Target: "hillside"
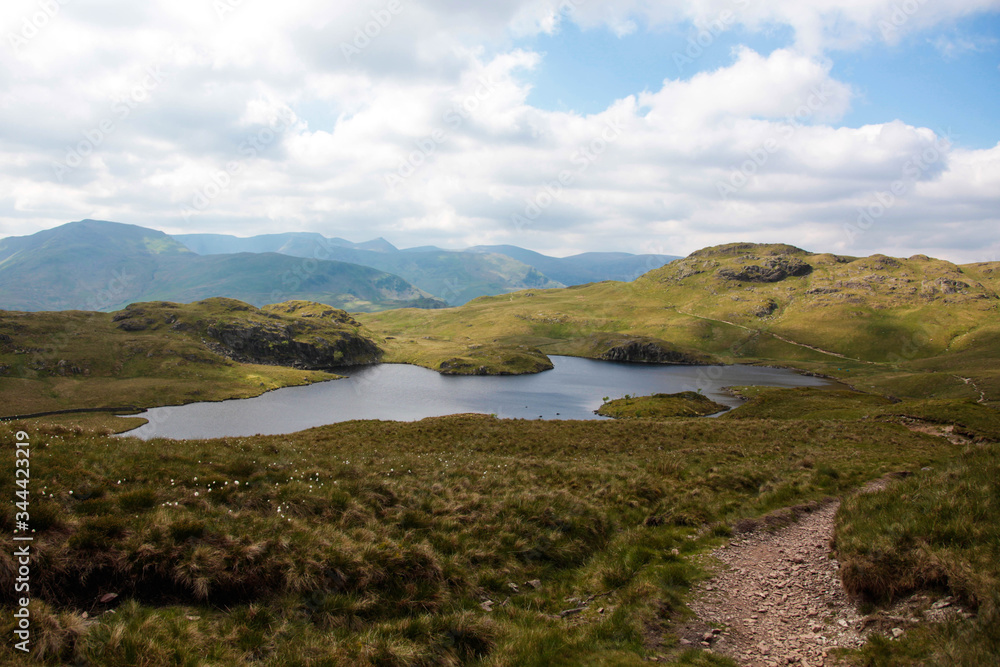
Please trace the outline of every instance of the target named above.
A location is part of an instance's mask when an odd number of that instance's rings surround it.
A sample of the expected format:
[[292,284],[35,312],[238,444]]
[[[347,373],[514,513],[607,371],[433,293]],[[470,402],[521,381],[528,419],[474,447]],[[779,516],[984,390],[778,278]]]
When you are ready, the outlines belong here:
[[292,233],[261,235],[246,238],[214,234],[185,234],[172,237],[199,254],[251,252],[276,252],[299,257],[333,259],[364,265],[399,275],[420,288],[454,305],[461,305],[478,296],[501,294],[528,288],[550,288],[609,280],[629,281],[651,269],[660,267],[678,257],[665,255],[634,255],[626,253],[588,253],[562,258],[553,257],[511,245],[475,246],[462,251],[447,250],[431,246],[400,250],[381,238],[363,243],[354,243],[338,238],[328,238],[316,233]]
[[504,245],[476,246],[467,249],[468,252],[485,252],[505,255],[534,267],[554,280],[568,286],[611,280],[628,282],[649,271],[681,258],[672,255],[652,254],[635,255],[627,253],[599,252],[590,252],[561,258],[548,256],[515,246]]
[[37,313],[0,311],[0,385],[4,415],[83,408],[163,405],[255,395],[282,386],[332,379],[330,371],[342,366],[373,363],[383,356],[379,341],[345,312],[322,304],[294,301],[259,308],[232,299],[214,298],[190,304],[163,302],[135,303],[116,313],[70,311]]
[[[714,420],[688,416],[716,410],[700,393],[627,397],[605,404],[617,421],[545,421],[459,415],[406,422],[356,420],[285,435],[176,440],[107,437],[142,419],[66,413],[0,423],[6,442],[31,440],[32,490],[34,655],[19,662],[9,643],[0,648],[4,664],[202,664],[208,656],[219,664],[617,664],[729,665],[735,641],[790,664],[817,664],[829,654],[845,665],[988,664],[1000,653],[1000,497],[996,264],[961,266],[927,258],[847,257],[810,253],[790,246],[735,244],[701,251],[635,280],[480,298],[458,309],[408,309],[356,316],[316,303],[293,301],[260,308],[229,299],[134,304],[117,312],[0,312],[0,398],[9,415],[60,409],[158,405],[256,395],[273,387],[330,379],[341,365],[382,360],[420,362],[444,373],[533,372],[546,368],[546,352],[648,363],[695,363],[714,359],[793,366],[842,378],[848,384],[792,389],[736,387],[749,402]],[[0,527],[14,535],[19,509],[0,505]],[[743,558],[739,570],[716,571],[713,553]],[[741,588],[751,607],[712,601]],[[0,492],[14,498],[19,487],[12,475],[0,476]],[[4,601],[5,632],[14,629],[13,602]],[[0,555],[0,573],[17,567],[10,551]],[[778,527],[809,534],[789,542]],[[767,557],[739,553],[765,543]]]
[[621,358],[634,361],[655,361],[639,351],[656,349],[677,352],[680,361],[709,357],[728,362],[747,361],[788,364],[870,385],[898,395],[923,394],[929,384],[937,396],[980,398],[980,391],[1000,399],[1000,374],[983,361],[1000,358],[1000,328],[996,274],[991,265],[960,266],[922,256],[900,259],[879,256],[857,258],[811,253],[790,246],[733,244],[704,250],[647,273],[631,283],[608,282],[559,290],[530,290],[504,296],[480,298],[460,308],[437,312],[397,311],[365,316],[365,324],[391,337],[388,358],[433,367],[444,357],[483,343],[524,345],[547,354],[566,354],[600,358],[622,348],[634,351]]
[[338,238],[326,238],[318,233],[293,233],[262,235],[244,238],[226,235],[204,234],[174,235],[175,239],[199,254],[247,252],[274,252],[301,258],[335,260],[357,264],[399,275],[419,288],[453,305],[459,305],[479,296],[500,294],[527,288],[553,288],[563,286],[539,272],[535,267],[499,253],[469,253],[430,248],[413,251],[400,251],[382,238],[362,243],[354,243]]
[[236,298],[257,305],[292,299],[313,300],[357,312],[402,307],[440,307],[446,305],[395,275],[347,262],[303,260],[275,253],[199,256],[166,234],[142,227],[102,221],[84,220],[28,236],[0,239],[0,309],[31,311],[80,309],[100,311],[115,310],[135,301],[164,300],[187,302],[218,296]]
[[247,252],[259,253],[274,252],[295,256],[316,258],[316,252],[318,248],[326,249],[331,247],[378,252],[398,252],[396,248],[386,240],[381,238],[362,243],[354,243],[338,237],[328,238],[318,233],[306,232],[286,232],[282,233],[258,235],[250,237],[240,237],[224,234],[176,234],[171,237],[196,253],[204,255],[219,254],[231,254]]

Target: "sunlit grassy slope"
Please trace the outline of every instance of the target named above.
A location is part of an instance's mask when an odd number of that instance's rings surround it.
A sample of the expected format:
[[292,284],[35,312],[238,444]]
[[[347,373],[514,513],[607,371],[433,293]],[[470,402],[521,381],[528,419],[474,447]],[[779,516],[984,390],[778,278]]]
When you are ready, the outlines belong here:
[[606,282],[558,290],[534,290],[477,299],[460,308],[432,311],[400,310],[362,316],[362,321],[387,337],[388,358],[436,368],[441,361],[474,345],[520,345],[545,353],[599,357],[631,336],[656,340],[694,360],[711,358],[727,362],[774,362],[827,373],[863,387],[904,396],[935,396],[1000,398],[1000,378],[995,365],[982,362],[1000,358],[1000,321],[998,317],[997,272],[992,265],[960,266],[922,256],[900,259],[879,256],[856,258],[810,253],[790,246],[733,244],[704,250],[650,272],[631,283]]
[[[752,423],[716,420],[563,422],[499,420],[486,416],[455,416],[412,423],[350,422],[283,436],[177,441],[108,438],[87,430],[33,421],[0,426],[0,440],[11,442],[18,427],[32,434],[34,556],[32,587],[36,656],[51,664],[152,665],[199,664],[447,665],[641,664],[644,657],[672,652],[678,647],[669,625],[678,619],[687,588],[700,572],[691,556],[719,539],[739,519],[846,491],[882,473],[937,464],[954,453],[934,438],[888,423],[756,420]],[[0,529],[11,534],[15,508],[0,505]],[[0,495],[13,498],[14,478],[1,476]],[[14,659],[9,641],[2,643],[0,662]],[[0,553],[0,572],[10,571],[12,556]],[[0,627],[9,637],[12,616],[5,611]],[[120,596],[111,604],[96,602],[109,592]],[[0,592],[0,603],[10,604],[9,587]]]
[[[412,422],[350,422],[282,436],[179,441],[107,438],[116,421],[105,415],[57,416],[0,424],[0,442],[12,442],[19,427],[32,437],[34,660],[50,664],[153,665],[638,665],[652,657],[686,665],[732,665],[714,654],[680,648],[676,634],[691,583],[703,574],[697,556],[727,537],[735,523],[798,504],[841,495],[834,546],[849,590],[877,605],[921,589],[953,596],[971,615],[948,624],[910,628],[900,641],[877,638],[844,661],[860,665],[989,664],[1000,651],[997,443],[1000,439],[1000,323],[997,316],[998,265],[958,266],[924,257],[860,259],[813,254],[788,247],[739,244],[701,251],[628,283],[612,282],[478,299],[464,307],[440,311],[407,310],[353,317],[324,305],[296,302],[260,309],[230,300],[137,304],[120,313],[0,313],[0,391],[9,413],[118,403],[151,405],[258,393],[269,387],[333,377],[327,372],[304,370],[377,355],[456,373],[534,372],[547,367],[547,354],[684,363],[711,360],[781,364],[837,376],[853,388],[738,388],[750,401],[718,419],[652,418],[595,422],[536,422],[463,415]],[[856,488],[887,473],[898,473],[878,494],[852,497]],[[12,631],[10,586],[0,588],[1,632]],[[15,508],[0,504],[0,529],[12,533]],[[14,479],[0,474],[0,497],[14,498]],[[13,573],[10,553],[0,553],[0,574]],[[19,660],[5,642],[0,661]]]
[[366,330],[344,312],[321,304],[290,302],[260,309],[232,299],[210,299],[187,305],[159,302],[133,305],[117,314],[77,311],[42,313],[0,312],[0,416],[69,409],[161,405],[257,395],[273,388],[336,378],[329,370],[339,365],[376,361],[379,349]]

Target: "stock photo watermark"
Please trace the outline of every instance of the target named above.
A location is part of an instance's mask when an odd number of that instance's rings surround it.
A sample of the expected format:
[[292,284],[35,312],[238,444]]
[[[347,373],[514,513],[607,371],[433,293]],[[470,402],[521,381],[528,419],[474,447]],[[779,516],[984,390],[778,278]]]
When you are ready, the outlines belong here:
[[858,207],[855,221],[844,225],[843,230],[848,243],[853,243],[860,237],[866,233],[900,201],[910,194],[923,176],[946,158],[952,144],[953,135],[947,133],[938,138],[934,143],[908,158],[901,168],[900,177],[892,182],[887,189],[873,192],[867,204]]
[[477,81],[478,85],[473,91],[442,114],[441,120],[448,127],[438,127],[429,134],[419,139],[414,140],[414,149],[401,160],[394,172],[386,173],[384,178],[386,186],[393,191],[420,170],[440,148],[444,144],[449,140],[453,133],[461,128],[475,113],[485,101],[489,99],[498,86],[497,82],[488,74],[482,74]]
[[181,215],[187,222],[192,216],[207,210],[213,201],[229,189],[234,184],[234,179],[246,169],[250,162],[271,146],[276,140],[292,127],[295,119],[291,111],[283,108],[277,111],[277,115],[264,127],[246,137],[236,149],[240,159],[230,160],[221,168],[212,173],[204,184],[196,189],[189,204],[182,208]]
[[769,137],[756,147],[747,151],[747,159],[738,165],[732,166],[729,176],[726,180],[718,180],[715,185],[719,196],[724,201],[745,187],[757,173],[765,167],[773,156],[780,152],[804,125],[805,121],[812,117],[829,103],[833,92],[829,83],[825,81],[822,85],[814,87],[802,105],[791,115],[782,120],[777,127],[778,137]]
[[28,43],[40,34],[59,14],[64,6],[71,4],[72,0],[38,0],[37,5],[39,9],[22,18],[18,31],[10,31],[7,36],[8,42],[17,54],[21,53]]
[[886,16],[877,22],[877,26],[884,40],[889,41],[898,36],[899,32],[919,11],[926,4],[928,0],[904,0],[893,5],[890,13]]
[[213,8],[220,22],[225,20],[227,16],[241,7],[245,2],[245,0],[214,0],[213,4]]
[[561,197],[567,187],[571,186],[596,163],[621,136],[624,131],[624,121],[619,118],[607,120],[601,131],[585,145],[580,147],[568,160],[576,169],[564,169],[559,172],[556,178],[543,184],[534,195],[526,199],[524,208],[511,216],[511,222],[515,228],[519,232],[536,220]]
[[30,592],[31,574],[31,543],[34,539],[30,534],[30,489],[31,475],[30,464],[31,446],[29,434],[24,431],[19,431],[15,434],[14,485],[15,525],[13,559],[16,568],[13,586],[15,609],[13,615],[15,622],[13,633],[16,640],[14,645],[15,649],[25,653],[29,652],[31,637]]
[[401,14],[404,9],[404,0],[389,0],[383,8],[370,11],[371,20],[355,28],[352,42],[341,42],[340,48],[346,62],[350,63],[353,58],[359,56],[381,35],[383,31],[391,25],[395,17]]
[[[731,29],[739,21],[736,13],[730,9],[724,9],[715,18],[702,25],[694,35],[688,37],[686,47],[681,51],[675,51],[672,57],[678,72],[682,74],[687,66],[692,65],[710,49],[721,35]],[[732,5],[738,9],[747,9],[750,5],[750,0],[733,0]]]
[[128,87],[124,93],[113,98],[110,107],[110,113],[90,128],[82,132],[83,139],[74,145],[67,146],[63,159],[52,164],[57,181],[62,182],[69,173],[83,165],[86,159],[96,153],[104,144],[140,106],[149,102],[153,96],[153,92],[169,79],[169,72],[164,71],[165,60],[176,51],[177,45],[170,45],[161,61],[144,67],[143,74]]

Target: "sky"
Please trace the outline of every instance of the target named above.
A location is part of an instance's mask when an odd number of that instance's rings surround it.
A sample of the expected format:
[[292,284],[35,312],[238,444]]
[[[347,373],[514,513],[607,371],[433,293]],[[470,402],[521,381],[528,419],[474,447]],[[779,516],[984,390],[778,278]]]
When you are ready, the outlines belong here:
[[0,23],[0,237],[24,235],[86,217],[123,222],[179,233],[255,234],[307,230],[361,242],[381,235],[399,247],[512,244],[558,256],[596,250],[685,255],[704,246],[740,241],[789,243],[818,252],[907,256],[922,253],[959,262],[1000,261],[1000,0],[496,0],[486,3],[434,0],[315,1],[311,0],[3,0]]

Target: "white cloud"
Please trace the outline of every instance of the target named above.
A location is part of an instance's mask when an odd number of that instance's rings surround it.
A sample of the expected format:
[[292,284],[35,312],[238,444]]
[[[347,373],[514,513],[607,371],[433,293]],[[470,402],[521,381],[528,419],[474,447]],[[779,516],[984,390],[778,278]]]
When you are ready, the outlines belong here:
[[[398,13],[388,3],[242,2],[221,16],[207,3],[193,0],[128,3],[105,0],[98,12],[93,3],[68,3],[0,61],[0,234],[21,234],[82,217],[100,217],[179,231],[261,232],[303,228],[358,239],[382,235],[401,245],[509,242],[550,251],[617,249],[686,252],[711,243],[742,239],[783,241],[848,252],[930,249],[963,258],[992,234],[998,220],[998,148],[985,151],[946,150],[910,178],[906,165],[938,141],[934,132],[892,120],[855,129],[838,125],[854,99],[854,90],[831,75],[830,50],[898,36],[990,6],[996,1],[915,2],[918,9],[893,18],[897,0],[800,1],[698,0],[694,2],[510,0],[475,4],[454,0],[400,1]],[[624,35],[641,24],[710,23],[727,11],[751,29],[791,26],[796,45],[767,54],[739,48],[728,66],[620,99],[600,114],[585,115],[532,108],[522,73],[538,66],[541,55],[512,46],[517,35],[557,32],[564,21],[608,26]],[[902,178],[907,189],[886,213],[851,241],[844,232],[876,195]],[[2,36],[18,36],[40,7],[35,0],[17,0],[4,4]],[[944,224],[964,226],[961,233],[941,233]]]
[[965,36],[953,36],[939,35],[930,41],[946,60],[954,60],[967,53],[981,53],[995,48],[997,44],[997,39],[980,36],[969,37]]

